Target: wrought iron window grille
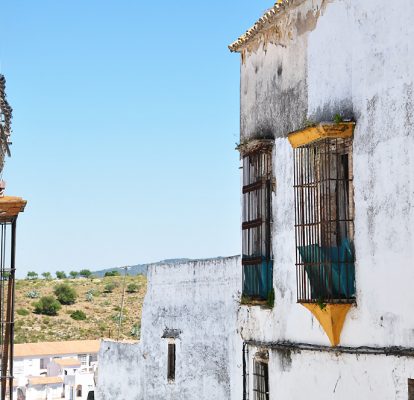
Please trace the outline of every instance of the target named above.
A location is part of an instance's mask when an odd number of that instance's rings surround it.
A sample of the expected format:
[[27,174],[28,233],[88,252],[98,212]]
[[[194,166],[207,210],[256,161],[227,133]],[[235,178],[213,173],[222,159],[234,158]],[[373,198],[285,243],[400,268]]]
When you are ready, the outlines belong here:
[[253,395],[254,400],[269,400],[269,384],[268,363],[266,362],[255,359],[254,361],[253,384]]
[[253,299],[266,300],[272,289],[272,279],[273,261],[271,243],[272,209],[272,193],[274,186],[274,181],[272,173],[272,151],[273,141],[266,140],[264,144],[260,141],[255,141],[256,145],[250,147],[250,151],[242,153],[243,171],[243,181],[242,194],[243,198],[242,215],[242,254],[243,276],[243,296]]
[[327,138],[298,147],[294,149],[294,185],[295,219],[296,263],[297,298],[298,302],[327,303],[351,303],[355,301],[355,257],[353,244],[354,234],[354,216],[352,150],[352,138]]

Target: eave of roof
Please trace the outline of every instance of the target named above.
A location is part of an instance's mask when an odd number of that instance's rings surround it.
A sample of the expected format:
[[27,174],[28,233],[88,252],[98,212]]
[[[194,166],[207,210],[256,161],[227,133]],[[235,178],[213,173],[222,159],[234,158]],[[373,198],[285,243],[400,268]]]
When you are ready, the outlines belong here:
[[277,0],[273,7],[266,11],[262,17],[249,29],[241,36],[235,41],[228,46],[231,52],[236,52],[240,51],[242,47],[246,44],[252,39],[264,28],[270,24],[277,16],[282,13],[291,2],[292,4],[292,0]]
[[29,384],[32,385],[39,385],[56,384],[63,383],[63,379],[61,377],[53,376],[41,376],[39,377],[33,377],[29,378]]
[[81,363],[78,359],[72,358],[69,358],[65,359],[55,359],[53,360],[56,364],[61,366],[64,367],[69,367],[73,366],[73,367],[82,365],[81,364]]

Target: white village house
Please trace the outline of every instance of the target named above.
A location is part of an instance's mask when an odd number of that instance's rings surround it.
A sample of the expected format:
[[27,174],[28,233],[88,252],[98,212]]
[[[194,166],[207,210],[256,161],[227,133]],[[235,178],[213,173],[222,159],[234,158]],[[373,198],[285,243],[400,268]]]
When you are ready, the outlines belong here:
[[242,173],[242,257],[151,268],[143,311],[141,344],[125,344],[105,341],[101,346],[97,399],[167,399],[320,400],[379,399],[414,400],[414,292],[411,288],[414,272],[414,128],[414,3],[407,0],[392,3],[381,0],[283,0],[277,2],[256,24],[230,46],[230,50],[240,54],[241,70],[240,150]]
[[414,248],[414,41],[414,3],[409,1],[391,2],[380,0],[284,0],[277,3],[248,31],[229,47],[241,55],[241,116],[240,149],[243,171],[243,257],[243,303],[239,311],[239,325],[244,344],[244,399],[258,400],[271,399],[414,399],[414,293],[412,289]]
[[17,344],[14,347],[14,398],[21,400],[59,399],[74,400],[90,400],[89,392],[94,392],[95,385],[94,378],[98,360],[97,356],[100,344],[100,340],[80,340],[76,341],[48,342]]

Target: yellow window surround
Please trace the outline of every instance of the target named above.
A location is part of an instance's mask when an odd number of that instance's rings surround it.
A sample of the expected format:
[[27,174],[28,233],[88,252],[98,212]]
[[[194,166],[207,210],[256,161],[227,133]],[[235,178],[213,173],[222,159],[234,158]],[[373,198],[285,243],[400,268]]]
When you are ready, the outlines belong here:
[[300,303],[311,312],[319,322],[322,327],[327,335],[329,339],[332,346],[337,346],[340,342],[340,337],[346,316],[348,312],[352,306],[352,304],[341,304],[337,303],[333,304],[326,304],[322,308],[320,304],[312,303]]
[[288,139],[293,148],[295,148],[309,144],[323,139],[334,138],[349,138],[353,136],[355,126],[355,122],[341,122],[337,123],[333,122],[323,122],[298,130],[293,132],[288,135]]
[[[325,139],[334,138],[340,138],[344,139],[353,137],[355,126],[355,122],[320,122],[320,123],[310,126],[304,128],[293,132],[288,135],[288,139],[292,147],[296,148],[310,144]],[[322,305],[315,303],[311,303],[301,302],[302,305],[309,310],[318,321],[324,330],[329,339],[332,346],[337,346],[340,342],[340,337],[346,316],[353,304],[335,303]]]

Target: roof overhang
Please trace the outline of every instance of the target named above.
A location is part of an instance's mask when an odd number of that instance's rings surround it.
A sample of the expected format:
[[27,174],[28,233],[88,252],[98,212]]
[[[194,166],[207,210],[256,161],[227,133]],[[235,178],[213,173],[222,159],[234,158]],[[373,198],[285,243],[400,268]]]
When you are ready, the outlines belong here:
[[22,199],[21,197],[9,196],[0,197],[0,222],[6,222],[13,221],[17,217],[19,213],[24,211],[27,201]]
[[263,30],[270,26],[273,21],[284,12],[289,5],[295,1],[293,0],[277,0],[273,7],[266,11],[260,19],[249,29],[235,41],[228,46],[228,47],[231,52],[240,52],[244,46],[251,40],[259,33]]

